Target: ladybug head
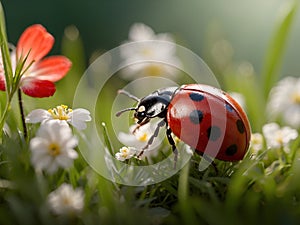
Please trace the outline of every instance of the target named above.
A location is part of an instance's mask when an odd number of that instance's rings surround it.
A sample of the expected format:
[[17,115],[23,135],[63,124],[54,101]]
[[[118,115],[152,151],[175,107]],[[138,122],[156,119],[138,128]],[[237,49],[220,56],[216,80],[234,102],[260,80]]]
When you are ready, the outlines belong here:
[[137,118],[137,123],[140,123],[147,118],[148,118],[146,109],[144,105],[142,105],[138,104],[137,108],[133,109],[135,110],[134,117],[136,120]]
[[134,116],[137,120],[138,125],[139,124],[145,124],[150,121],[151,118],[158,117],[163,118],[166,116],[167,108],[177,87],[174,87],[170,88],[166,88],[160,89],[156,91],[141,99],[138,99],[138,98],[123,90],[120,90],[119,93],[124,94],[138,102],[138,103],[137,107],[128,108],[117,112],[116,116],[120,116],[123,112],[134,110],[135,111]]
[[[138,105],[135,107],[127,108],[117,112],[116,116],[120,116],[123,112],[130,111],[135,111],[134,113],[134,117],[137,121],[138,124],[145,124],[149,122],[151,118],[158,117],[163,117],[165,114],[166,104],[159,101],[161,99],[156,96],[149,95],[142,99],[138,101]],[[124,94],[126,93],[122,91],[123,95]]]

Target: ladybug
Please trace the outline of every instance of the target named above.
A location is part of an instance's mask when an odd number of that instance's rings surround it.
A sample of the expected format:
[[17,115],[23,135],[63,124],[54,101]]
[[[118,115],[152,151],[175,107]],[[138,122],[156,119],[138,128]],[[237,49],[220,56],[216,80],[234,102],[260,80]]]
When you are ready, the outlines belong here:
[[237,161],[242,159],[246,153],[249,146],[251,131],[250,125],[247,117],[241,106],[228,94],[217,88],[208,85],[198,84],[189,84],[179,87],[171,87],[158,89],[144,98],[140,99],[121,89],[119,93],[124,94],[138,102],[137,106],[119,111],[116,115],[119,116],[124,112],[134,110],[134,116],[137,121],[137,129],[147,123],[153,118],[157,117],[162,119],[158,124],[153,134],[150,138],[147,144],[142,150],[139,156],[152,144],[154,139],[158,134],[160,128],[166,125],[166,135],[175,155],[175,161],[177,156],[177,151],[176,146],[171,134],[175,135],[181,140],[193,148],[199,153],[203,155],[213,157],[225,161]]

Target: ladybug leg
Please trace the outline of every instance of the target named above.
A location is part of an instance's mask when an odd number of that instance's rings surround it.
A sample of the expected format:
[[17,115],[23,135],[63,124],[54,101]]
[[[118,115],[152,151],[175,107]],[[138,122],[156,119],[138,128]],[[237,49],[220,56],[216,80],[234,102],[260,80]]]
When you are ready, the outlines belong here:
[[142,123],[137,124],[137,125],[132,132],[134,135],[136,131],[142,126],[146,124],[150,121],[150,118],[146,118],[146,119],[141,122]]
[[174,163],[174,168],[176,168],[176,164],[178,155],[178,151],[176,147],[175,142],[173,139],[171,133],[172,135],[172,132],[170,128],[168,127],[166,131],[167,138],[172,148],[172,150],[174,154],[174,159],[175,165]]
[[158,123],[156,128],[153,134],[148,141],[146,145],[147,146],[144,146],[140,153],[137,156],[137,158],[141,158],[140,157],[144,152],[153,142],[155,137],[157,137],[159,132],[159,129],[165,125],[165,121],[163,120]]
[[216,174],[218,174],[218,169],[216,164],[213,160],[213,159],[209,157],[209,156],[205,154],[201,154],[201,155],[203,158],[205,160],[212,165]]

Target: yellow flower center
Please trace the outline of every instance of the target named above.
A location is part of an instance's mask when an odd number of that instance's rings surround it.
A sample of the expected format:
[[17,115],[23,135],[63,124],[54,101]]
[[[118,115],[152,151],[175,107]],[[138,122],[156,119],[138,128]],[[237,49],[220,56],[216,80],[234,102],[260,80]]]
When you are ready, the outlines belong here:
[[63,197],[62,202],[65,206],[67,206],[71,204],[71,202],[70,198],[66,197]]
[[276,141],[281,145],[283,145],[283,137],[282,133],[279,133],[276,138]]
[[148,48],[143,48],[145,49],[142,49],[141,53],[143,54],[141,55],[148,56],[152,56],[153,54],[153,53],[152,49]]
[[261,140],[257,138],[253,138],[251,141],[253,145],[257,145],[261,144]]
[[121,152],[123,157],[126,158],[127,157],[129,153],[129,149],[125,147],[121,148],[120,152]]
[[162,65],[158,65],[152,64],[148,66],[145,69],[146,73],[150,75],[151,76],[157,76],[162,74]]
[[293,103],[298,104],[300,104],[300,93],[298,92],[294,93],[293,92],[292,99]]
[[147,133],[143,133],[142,135],[138,137],[138,140],[144,142],[146,142],[148,140],[148,136]]
[[67,108],[69,107],[65,105],[61,105],[59,106],[55,107],[57,108],[49,109],[48,111],[51,115],[53,119],[66,120],[68,120],[70,118],[68,114],[73,111],[71,110],[73,109]]
[[52,156],[56,156],[60,154],[60,146],[56,143],[51,143],[48,147],[49,154]]

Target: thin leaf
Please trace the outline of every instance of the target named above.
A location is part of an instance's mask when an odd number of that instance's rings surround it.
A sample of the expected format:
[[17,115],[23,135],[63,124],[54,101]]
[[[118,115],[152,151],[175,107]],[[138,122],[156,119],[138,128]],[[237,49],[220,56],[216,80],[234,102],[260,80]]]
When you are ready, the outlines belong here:
[[103,130],[104,138],[106,146],[108,149],[111,155],[112,154],[113,154],[114,151],[113,151],[110,139],[109,138],[107,128],[105,123],[103,121],[101,124]]
[[2,56],[2,58],[4,70],[6,82],[6,85],[8,94],[9,96],[11,84],[12,83],[13,75],[11,63],[9,48],[7,40],[5,24],[5,18],[3,9],[1,3],[0,4],[0,44]]
[[189,185],[189,172],[190,166],[188,162],[182,169],[180,173],[179,179],[178,192],[178,199],[183,217],[185,224],[192,224],[195,219],[193,214],[191,208],[189,200],[189,189],[188,191]]
[[269,92],[272,87],[277,80],[278,79],[284,53],[289,32],[296,13],[297,7],[297,1],[290,3],[289,1],[288,5],[284,5],[285,7],[280,16],[274,36],[272,39],[267,52],[264,65],[262,72],[263,85],[264,91],[264,97],[267,98]]
[[11,106],[10,105],[12,97],[12,89],[13,75],[10,56],[9,48],[6,35],[5,22],[5,18],[4,13],[1,2],[0,3],[0,45],[2,56],[2,61],[4,69],[5,80],[6,84],[6,100],[5,109],[1,112],[0,127],[0,142],[2,142],[2,139],[3,129],[8,112],[9,111]]
[[30,53],[30,50],[24,58],[24,60],[22,56],[21,56],[19,61],[17,63],[15,71],[15,76],[13,78],[13,90],[12,88],[13,94],[19,87],[19,85],[21,77],[23,76],[32,65],[34,62],[35,61],[31,61],[27,66],[25,69],[24,67]]

